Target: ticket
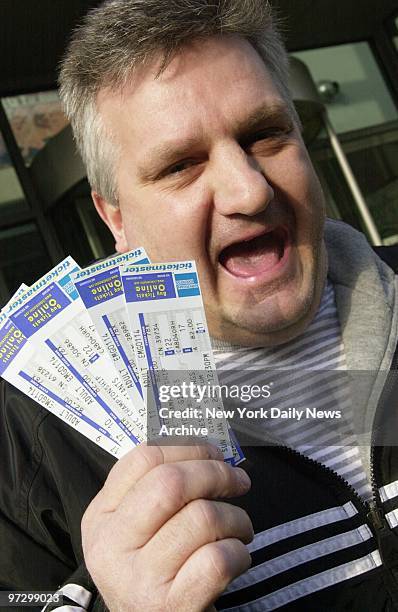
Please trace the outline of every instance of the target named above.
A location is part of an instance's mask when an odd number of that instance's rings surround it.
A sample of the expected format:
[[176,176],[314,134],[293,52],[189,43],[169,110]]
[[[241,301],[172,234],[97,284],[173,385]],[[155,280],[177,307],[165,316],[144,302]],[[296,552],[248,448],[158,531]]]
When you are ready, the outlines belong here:
[[144,425],[145,421],[145,410],[135,357],[134,347],[124,298],[119,266],[130,263],[150,263],[144,248],[138,248],[130,252],[113,257],[76,272],[73,276],[74,284],[109,355],[124,385],[136,411]]
[[72,257],[69,256],[60,262],[30,286],[28,286],[24,283],[22,283],[17,291],[5,306],[3,307],[2,312],[5,312],[8,316],[15,310],[22,306],[24,302],[32,296],[32,295],[52,281],[59,280],[62,286],[65,286],[69,291],[72,284],[71,277],[71,273],[81,269]]
[[89,416],[74,400],[73,395],[60,394],[50,389],[53,385],[44,383],[41,374],[41,359],[35,346],[29,343],[23,333],[5,317],[0,323],[0,375],[14,386],[69,425],[77,430],[102,448],[116,457],[122,456],[120,443],[105,427]]
[[[148,438],[164,433],[165,429],[172,433],[178,430],[173,426],[176,402],[168,401],[168,416],[159,399],[159,386],[177,386],[188,380],[193,384],[217,384],[218,382],[196,269],[195,262],[188,261],[170,263],[139,265],[127,265],[120,269],[128,314],[136,351],[137,366],[142,387],[144,401],[147,408],[147,420],[150,428]],[[201,430],[201,436],[216,444],[222,450],[225,460],[234,462],[226,418],[214,418],[198,408],[195,398],[184,397],[184,415],[179,416],[186,431],[196,436]],[[222,412],[222,398],[211,398],[210,402]]]
[[[0,375],[5,379],[70,426],[74,428],[105,450],[116,457],[121,456],[121,446],[116,434],[114,437],[104,423],[86,407],[81,406],[76,400],[79,389],[67,388],[66,380],[72,379],[65,367],[63,372],[57,373],[57,368],[45,367],[46,357],[34,344],[29,342],[24,333],[8,318],[6,313],[14,299],[23,294],[19,290],[5,307],[0,315]],[[27,291],[25,286],[22,291]]]
[[29,289],[29,286],[24,283],[22,283],[18,289],[14,294],[10,300],[9,300],[8,304],[14,300],[17,297],[21,295],[27,290]]
[[[124,453],[144,438],[141,430],[136,425],[137,419],[129,403],[129,399],[123,384],[109,359],[98,335],[70,278],[70,270],[67,276],[53,275],[44,283],[37,283],[21,297],[23,304],[16,308],[12,304],[9,317],[13,324],[18,327],[34,346],[38,348],[45,361],[41,363],[43,376],[47,373],[46,383],[48,384],[50,375],[54,376],[54,367],[58,373],[64,374],[63,382],[65,391],[69,391],[72,384],[74,398],[96,415],[95,419],[99,422],[100,414],[107,424],[107,428],[118,441]],[[59,382],[57,378],[54,384]]]

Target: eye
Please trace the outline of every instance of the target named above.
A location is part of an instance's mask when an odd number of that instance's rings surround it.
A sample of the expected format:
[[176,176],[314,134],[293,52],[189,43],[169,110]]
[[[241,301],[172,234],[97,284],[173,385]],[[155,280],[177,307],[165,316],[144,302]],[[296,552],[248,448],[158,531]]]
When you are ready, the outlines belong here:
[[278,128],[268,128],[268,129],[261,131],[253,135],[253,141],[261,140],[269,138],[274,136],[280,133],[280,129]]
[[262,131],[256,134],[253,139],[253,142],[260,140],[272,139],[286,136],[290,131],[290,129],[279,127],[273,127]]
[[180,174],[187,170],[191,167],[196,163],[195,160],[191,160],[187,159],[189,160],[183,160],[176,163],[171,166],[166,170],[164,174],[167,175],[173,175]]
[[293,126],[289,125],[287,126],[271,126],[247,136],[240,143],[243,148],[248,148],[258,142],[269,142],[270,144],[274,144],[285,140],[293,130]]

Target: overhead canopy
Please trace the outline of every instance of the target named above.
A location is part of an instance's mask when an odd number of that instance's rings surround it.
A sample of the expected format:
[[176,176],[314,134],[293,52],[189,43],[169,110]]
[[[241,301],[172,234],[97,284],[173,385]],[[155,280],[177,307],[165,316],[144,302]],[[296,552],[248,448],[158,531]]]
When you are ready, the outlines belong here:
[[[13,95],[26,92],[45,90],[55,88],[56,82],[57,66],[62,55],[70,32],[82,16],[88,9],[99,4],[99,0],[0,0],[0,96]],[[284,27],[288,49],[291,51],[369,39],[397,9],[397,0],[323,0],[273,0],[274,5],[278,8]]]

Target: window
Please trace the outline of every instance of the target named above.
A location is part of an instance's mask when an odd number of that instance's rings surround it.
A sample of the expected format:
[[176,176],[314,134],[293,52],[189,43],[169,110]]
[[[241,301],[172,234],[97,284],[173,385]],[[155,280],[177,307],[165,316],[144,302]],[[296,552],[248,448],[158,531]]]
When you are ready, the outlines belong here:
[[[304,51],[292,54],[306,63],[319,90],[327,83],[336,83],[335,94],[325,102],[330,121],[338,134],[351,167],[384,243],[389,244],[398,243],[398,112],[375,58],[367,41]],[[363,230],[352,196],[323,130],[310,146],[310,153],[325,191],[330,216],[340,218],[358,228]]]

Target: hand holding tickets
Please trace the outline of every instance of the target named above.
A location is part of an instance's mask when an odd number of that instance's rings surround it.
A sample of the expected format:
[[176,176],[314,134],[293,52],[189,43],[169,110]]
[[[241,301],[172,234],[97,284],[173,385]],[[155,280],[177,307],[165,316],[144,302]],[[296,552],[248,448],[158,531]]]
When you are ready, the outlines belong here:
[[[233,466],[244,459],[225,418],[207,416],[195,419],[207,433],[199,444],[162,445],[169,433],[175,434],[176,419],[167,415],[174,405],[183,415],[198,408],[197,398],[186,397],[163,404],[162,389],[181,385],[188,376],[190,384],[218,384],[196,268],[194,262],[150,264],[144,249],[136,249],[81,270],[69,256],[30,287],[22,286],[0,314],[0,375],[70,426],[119,459],[111,470],[103,487],[87,508],[82,520],[82,543],[86,565],[109,609],[214,610],[212,604],[230,582],[250,566],[250,556],[246,547],[253,537],[252,525],[245,511],[222,500],[247,493],[251,481],[242,469]],[[222,400],[204,398],[203,404],[212,406],[222,414]],[[190,427],[190,419],[184,417],[176,422],[180,427]],[[146,445],[147,439],[159,444]]]
[[[159,380],[169,386],[180,383],[189,374],[191,381],[200,382],[200,371],[206,371],[206,383],[217,384],[217,378],[195,264],[191,262],[150,264],[144,249],[138,248],[128,253],[116,256],[81,270],[71,257],[66,258],[30,287],[22,286],[0,313],[0,374],[9,382],[118,459],[144,440],[176,434],[175,420],[163,418],[159,396]],[[242,454],[230,435],[227,421],[223,418],[198,419],[206,438],[220,449],[225,461],[235,464],[242,460]],[[187,398],[183,407],[190,409],[192,402]],[[188,432],[188,421],[182,418],[182,422]],[[222,399],[217,399],[217,406],[222,408]]]
[[103,488],[88,507],[82,522],[82,542],[86,565],[110,611],[124,610],[132,611],[155,610],[164,612],[185,611],[199,612],[207,609],[232,580],[249,568],[251,561],[246,545],[254,538],[251,520],[243,509],[220,500],[243,495],[250,488],[250,479],[242,469],[232,467],[222,460],[222,455],[213,445],[149,447],[143,444],[117,462],[111,471]]

